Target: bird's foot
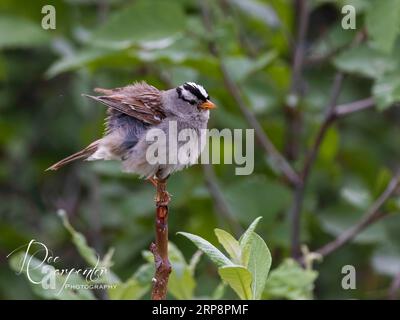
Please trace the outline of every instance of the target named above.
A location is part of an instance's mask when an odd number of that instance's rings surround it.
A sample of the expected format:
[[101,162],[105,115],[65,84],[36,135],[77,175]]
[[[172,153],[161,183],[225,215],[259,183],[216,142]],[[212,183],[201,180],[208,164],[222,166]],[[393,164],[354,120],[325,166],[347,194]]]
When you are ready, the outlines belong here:
[[166,183],[167,179],[162,179],[155,177],[150,177],[152,178],[148,178],[148,181],[153,184],[157,191],[157,193],[155,197],[155,201],[158,207],[159,206],[168,206],[169,203],[171,199],[171,195],[166,191]]
[[150,178],[148,178],[147,181],[149,181],[153,186],[157,188],[158,182],[156,181],[158,180],[152,177]]

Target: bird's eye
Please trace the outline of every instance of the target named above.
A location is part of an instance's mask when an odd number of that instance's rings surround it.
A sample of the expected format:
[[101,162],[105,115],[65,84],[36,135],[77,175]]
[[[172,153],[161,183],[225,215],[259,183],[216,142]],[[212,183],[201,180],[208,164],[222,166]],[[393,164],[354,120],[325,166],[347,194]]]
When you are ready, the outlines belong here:
[[196,101],[195,100],[190,100],[189,102],[191,105],[195,105],[196,103]]

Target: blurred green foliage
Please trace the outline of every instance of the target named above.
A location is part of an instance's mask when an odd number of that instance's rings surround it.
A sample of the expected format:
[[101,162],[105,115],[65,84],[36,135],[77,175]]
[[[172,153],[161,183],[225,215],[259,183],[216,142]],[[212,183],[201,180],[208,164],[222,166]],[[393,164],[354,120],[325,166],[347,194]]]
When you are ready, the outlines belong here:
[[[85,100],[80,93],[90,93],[94,87],[119,87],[138,80],[144,80],[159,88],[167,88],[190,80],[203,84],[219,107],[212,115],[209,128],[246,128],[247,124],[224,84],[217,58],[210,54],[208,40],[216,42],[230,76],[239,86],[245,101],[279,150],[285,150],[287,126],[284,107],[290,99],[292,47],[296,31],[296,12],[291,0],[233,0],[207,1],[214,23],[212,32],[206,31],[203,24],[200,1],[188,0],[112,0],[18,1],[0,0],[0,299],[55,298],[31,290],[27,281],[10,269],[6,255],[31,239],[40,240],[60,256],[63,267],[91,265],[91,248],[107,261],[107,248],[114,248],[113,271],[124,284],[109,295],[113,298],[149,298],[148,289],[142,289],[152,276],[152,265],[142,253],[153,239],[154,192],[151,186],[135,177],[120,173],[118,163],[77,163],[55,173],[45,173],[44,169],[57,160],[82,148],[102,134],[105,111],[103,107]],[[346,103],[373,96],[378,108],[360,112],[342,119],[328,131],[307,186],[302,224],[302,241],[312,249],[319,247],[352,225],[382,191],[390,179],[390,168],[396,166],[399,158],[400,114],[398,108],[390,107],[400,99],[400,41],[400,9],[398,0],[310,0],[310,25],[306,43],[305,82],[304,95],[297,104],[302,116],[302,127],[297,137],[302,151],[310,148],[328,101],[335,71],[342,70],[347,74],[338,103]],[[250,176],[234,176],[234,165],[214,165],[222,192],[235,221],[244,229],[258,216],[263,216],[257,232],[271,250],[273,266],[262,298],[309,298],[317,272],[301,269],[293,260],[286,260],[290,253],[289,211],[292,201],[292,191],[279,177],[260,148],[256,148],[254,174]],[[175,298],[201,297],[236,298],[234,291],[221,285],[217,268],[208,259],[201,259],[195,269],[188,260],[196,253],[192,245],[176,232],[187,231],[217,244],[214,227],[237,233],[214,204],[206,184],[201,165],[173,175],[169,182],[169,192],[173,195],[169,226],[176,273],[171,276],[170,294]],[[356,239],[315,266],[319,275],[315,285],[314,298],[385,298],[392,278],[400,272],[399,199],[395,197],[382,208],[393,214],[361,233]],[[362,45],[349,48],[356,31],[341,29],[341,7],[345,4],[353,4],[357,11],[357,29],[366,31],[369,37]],[[355,265],[357,272],[357,290],[341,289],[341,267],[347,264]],[[57,9],[56,30],[41,29],[41,7],[50,3]],[[65,210],[73,227],[83,233],[82,237],[65,228],[56,213],[59,208]],[[292,161],[295,168],[300,169],[304,153]],[[82,291],[87,299],[93,294]],[[68,231],[72,232],[74,247]]]

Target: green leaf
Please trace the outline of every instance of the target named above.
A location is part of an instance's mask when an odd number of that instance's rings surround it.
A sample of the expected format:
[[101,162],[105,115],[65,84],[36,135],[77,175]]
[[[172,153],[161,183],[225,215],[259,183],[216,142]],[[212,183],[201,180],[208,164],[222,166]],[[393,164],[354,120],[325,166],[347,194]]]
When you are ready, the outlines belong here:
[[197,250],[193,255],[190,260],[189,265],[189,267],[192,273],[194,273],[196,267],[200,260],[203,253],[201,250]]
[[184,232],[178,232],[178,234],[180,234],[184,236],[190,240],[201,250],[215,263],[220,267],[222,266],[233,265],[232,261],[229,260],[223,253],[210,243],[206,240],[196,235]]
[[391,73],[383,75],[383,76],[376,80],[373,86],[372,91],[375,100],[377,104],[377,108],[380,110],[384,110],[400,100],[400,80],[399,73],[400,72],[396,71]]
[[195,280],[189,268],[185,267],[179,275],[174,269],[174,264],[172,264],[172,271],[168,283],[168,291],[177,299],[184,300],[193,299],[194,291],[196,284]]
[[248,300],[253,298],[252,295],[251,286],[252,278],[251,274],[247,269],[242,266],[225,266],[218,269],[219,274],[224,281],[235,291],[242,300]]
[[262,217],[260,216],[254,220],[242,236],[239,241],[240,246],[242,250],[242,265],[247,266],[249,261],[252,243],[253,239],[254,239],[253,234],[255,229]]
[[369,47],[365,45],[361,45],[361,46],[349,49],[343,52],[336,57],[333,61],[336,67],[341,70],[348,73],[353,73],[361,75],[366,77],[375,79],[380,77],[386,72],[393,69],[396,65],[396,61],[392,57],[385,54],[375,49]]
[[97,265],[100,259],[100,258],[97,254],[93,248],[89,247],[84,236],[80,233],[75,230],[69,222],[66,214],[64,210],[58,210],[58,214],[61,218],[65,227],[68,231],[72,237],[72,240],[81,256],[92,267]]
[[151,287],[151,280],[154,274],[154,262],[141,265],[138,270],[126,281],[122,283],[117,284],[116,287],[108,289],[108,293],[111,300],[135,300],[139,299],[149,291]]
[[215,300],[220,300],[222,299],[225,292],[226,284],[223,282],[221,282],[214,290],[211,296],[212,299]]
[[146,286],[144,286],[138,282],[136,278],[132,278],[130,279],[124,283],[118,284],[116,288],[110,289],[108,290],[109,298],[112,300],[135,300],[139,299],[149,290],[151,286],[150,284],[151,282]]
[[[354,208],[348,205],[336,204],[319,212],[318,218],[324,230],[330,234],[336,237],[347,231],[349,227],[354,225],[359,222],[362,217],[364,210],[354,210]],[[356,243],[365,244],[384,243],[387,239],[387,233],[383,224],[381,223],[376,223],[359,233],[352,241]]]
[[271,254],[266,244],[262,238],[257,234],[253,232],[252,235],[253,239],[251,242],[251,249],[250,256],[248,264],[248,269],[252,275],[252,279],[253,279],[251,287],[252,289],[252,295],[253,299],[259,300],[260,299],[266,283],[269,271],[271,266],[272,260]]
[[278,267],[271,272],[266,284],[264,292],[264,298],[269,299],[283,299],[281,298],[290,299],[311,299],[313,295],[314,283],[318,275],[317,271],[303,269],[298,263],[291,259],[287,259],[278,266]]
[[388,53],[392,51],[396,39],[400,31],[400,1],[396,0],[387,0],[383,1],[379,0],[370,0],[370,4],[366,14],[366,21],[365,21],[369,36],[374,47],[379,50]]
[[54,63],[50,67],[46,72],[46,76],[49,78],[53,77],[64,72],[75,70],[84,67],[88,67],[94,69],[97,67],[104,67],[110,65],[115,66],[123,64],[124,62],[128,65],[134,65],[136,61],[132,58],[120,51],[96,48],[96,49],[91,48],[87,48],[73,54],[73,55],[64,57]]
[[[194,298],[194,291],[196,287],[196,281],[194,277],[194,273],[196,265],[201,257],[202,251],[197,251],[192,257],[189,265],[187,263],[181,251],[171,242],[169,242],[168,251],[169,255],[169,259],[171,263],[172,267],[172,272],[171,272],[168,284],[168,292],[172,295],[177,299],[185,300]],[[143,251],[142,254],[145,259],[149,264],[154,265],[154,258],[153,254],[149,251]],[[151,277],[148,281],[148,283],[151,283]]]
[[378,198],[381,193],[385,190],[390,182],[391,179],[393,174],[392,173],[388,168],[384,167],[382,167],[377,174],[376,178],[376,182],[374,188],[372,196],[373,199]]
[[323,37],[319,38],[316,42],[311,48],[310,57],[322,57],[329,56],[332,52],[336,52],[347,45],[349,45],[354,38],[356,31],[351,29],[347,30],[343,33],[343,28],[340,21],[336,22],[326,32]]
[[184,29],[186,20],[179,2],[168,2],[160,0],[139,0],[112,15],[109,20],[93,33],[91,40],[92,43],[103,46],[106,48],[116,48],[120,49],[129,47],[134,44],[145,43],[149,46],[163,46],[166,41],[169,42],[172,37],[179,33]]
[[228,185],[223,189],[228,205],[235,217],[245,224],[249,224],[255,219],[262,215],[267,224],[274,222],[278,214],[284,210],[287,209],[290,204],[291,194],[288,188],[280,183],[264,176],[253,175],[249,176],[237,177],[236,182]]
[[367,189],[364,187],[360,185],[354,184],[355,185],[351,185],[343,187],[340,191],[340,195],[346,200],[346,202],[358,209],[365,210],[368,208],[371,203],[372,200],[370,195]]
[[88,263],[90,267],[107,268],[107,273],[105,273],[101,280],[106,282],[112,284],[119,281],[118,277],[110,270],[112,264],[111,257],[113,253],[113,249],[109,250],[104,259],[100,261],[100,257],[95,250],[88,245],[85,237],[80,233],[75,230],[69,222],[66,214],[64,210],[59,210],[58,214],[61,218],[63,222],[64,227],[67,229],[71,236],[74,244],[82,258]]
[[321,144],[320,151],[320,159],[328,163],[332,163],[337,153],[339,146],[339,135],[337,129],[334,127],[332,127],[327,130],[324,140]]
[[269,27],[279,27],[280,23],[279,19],[273,7],[268,4],[255,0],[248,0],[244,1],[240,0],[230,0],[230,2],[243,12],[250,16],[255,18],[259,20],[265,24]]
[[[67,275],[62,275],[52,266],[45,263],[29,254],[25,255],[24,251],[11,255],[9,262],[10,267],[18,274],[22,273],[26,275],[29,283],[35,293],[39,296],[45,299],[70,300],[90,300],[95,298],[92,292],[84,287],[75,290],[69,286],[85,286],[89,284],[78,273],[71,273]],[[54,279],[54,284],[52,280],[49,279]]]
[[23,48],[37,46],[42,45],[47,42],[48,42],[50,38],[45,30],[41,28],[39,23],[36,23],[32,21],[26,20],[17,16],[0,16],[0,49],[9,48]]
[[241,262],[241,249],[239,243],[232,235],[225,231],[221,229],[220,229],[215,228],[214,231],[220,244],[222,245],[230,256],[233,262],[236,263],[240,264]]
[[277,55],[276,51],[271,51],[262,55],[256,59],[251,59],[244,57],[227,57],[224,61],[230,75],[232,79],[236,82],[242,82],[254,73],[261,70],[271,63],[275,59]]
[[169,245],[169,258],[172,265],[172,271],[169,279],[168,286],[168,291],[177,299],[187,300],[188,299],[193,299],[193,295],[196,284],[193,274],[193,272],[189,265],[186,262],[182,253],[174,244],[170,242]]

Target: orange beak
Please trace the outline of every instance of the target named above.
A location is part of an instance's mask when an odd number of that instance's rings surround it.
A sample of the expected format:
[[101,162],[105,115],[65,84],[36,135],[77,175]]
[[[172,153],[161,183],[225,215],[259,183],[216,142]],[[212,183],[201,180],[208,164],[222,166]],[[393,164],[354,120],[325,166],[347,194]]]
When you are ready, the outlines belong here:
[[212,109],[216,108],[216,105],[210,101],[208,99],[207,101],[201,104],[200,107],[200,108],[207,109]]

